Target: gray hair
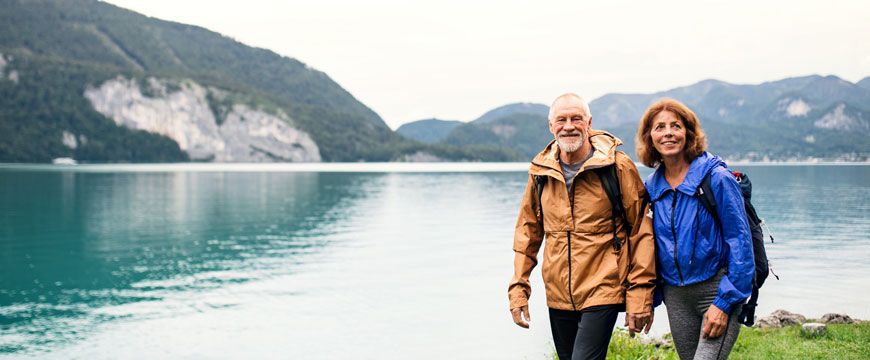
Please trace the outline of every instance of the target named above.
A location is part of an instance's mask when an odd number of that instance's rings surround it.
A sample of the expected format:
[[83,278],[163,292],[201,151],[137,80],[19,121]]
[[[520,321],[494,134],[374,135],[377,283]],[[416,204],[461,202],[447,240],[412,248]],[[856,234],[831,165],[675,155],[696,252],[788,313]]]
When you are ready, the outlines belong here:
[[[590,119],[592,115],[588,104],[584,98],[574,93],[567,93],[557,97],[550,106],[549,111],[548,120],[552,122],[554,115],[554,108],[557,102],[565,98],[569,98],[570,97],[580,101],[582,105],[583,109]],[[583,120],[588,120],[587,118]]]

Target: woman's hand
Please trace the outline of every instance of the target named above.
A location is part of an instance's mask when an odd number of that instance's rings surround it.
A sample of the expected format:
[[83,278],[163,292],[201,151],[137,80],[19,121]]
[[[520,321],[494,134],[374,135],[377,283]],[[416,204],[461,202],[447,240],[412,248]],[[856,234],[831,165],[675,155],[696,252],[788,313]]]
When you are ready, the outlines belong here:
[[730,316],[714,305],[711,304],[704,316],[704,328],[702,332],[702,338],[716,338],[722,335],[727,325]]

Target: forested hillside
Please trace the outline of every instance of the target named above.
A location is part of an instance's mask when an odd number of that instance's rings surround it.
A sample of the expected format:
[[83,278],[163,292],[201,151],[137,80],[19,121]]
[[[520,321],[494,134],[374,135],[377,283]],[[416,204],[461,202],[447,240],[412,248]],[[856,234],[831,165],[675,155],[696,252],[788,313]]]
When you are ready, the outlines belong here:
[[[73,157],[78,160],[99,162],[112,161],[184,161],[189,158],[173,138],[124,127],[95,110],[83,96],[87,89],[97,88],[112,79],[127,79],[135,82],[145,97],[159,98],[180,90],[177,85],[188,82],[208,90],[205,96],[213,113],[210,118],[219,125],[226,112],[238,104],[270,113],[285,114],[290,125],[309,135],[317,145],[323,161],[378,161],[401,160],[404,156],[423,151],[449,160],[480,160],[482,156],[506,157],[500,151],[487,148],[463,149],[410,141],[391,131],[378,115],[356,99],[326,75],[297,60],[279,55],[269,50],[249,47],[230,38],[200,27],[159,20],[95,0],[2,0],[0,16],[0,128],[6,135],[0,139],[0,162],[44,162],[59,157]],[[151,94],[147,85],[150,81],[171,84],[167,94]]]

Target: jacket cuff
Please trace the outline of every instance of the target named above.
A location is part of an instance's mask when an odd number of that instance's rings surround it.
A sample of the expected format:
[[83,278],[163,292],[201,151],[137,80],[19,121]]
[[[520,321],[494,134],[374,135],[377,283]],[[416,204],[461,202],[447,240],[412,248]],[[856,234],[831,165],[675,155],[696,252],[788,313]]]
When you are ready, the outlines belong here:
[[718,297],[713,301],[712,305],[714,305],[721,310],[727,314],[730,314],[730,312],[732,308],[732,304],[729,303],[722,298]]
[[529,291],[520,286],[515,285],[510,288],[508,292],[509,301],[510,305],[510,309],[512,309],[528,305],[529,294],[526,292]]
[[663,288],[662,290],[663,285],[659,284],[657,284],[654,290],[653,295],[653,306],[654,308],[660,306],[663,302]]
[[626,295],[626,313],[643,313],[652,311],[652,289],[638,289],[638,291],[629,291]]
[[524,296],[510,296],[509,294],[510,309],[518,308],[523,306],[527,306],[528,304],[528,299]]

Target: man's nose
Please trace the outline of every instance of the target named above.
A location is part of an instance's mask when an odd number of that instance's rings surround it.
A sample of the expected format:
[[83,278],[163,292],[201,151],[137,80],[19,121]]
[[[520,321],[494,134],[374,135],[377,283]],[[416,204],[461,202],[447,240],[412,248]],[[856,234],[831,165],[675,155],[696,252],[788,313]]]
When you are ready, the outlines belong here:
[[568,120],[563,127],[564,129],[569,130],[574,129],[575,127],[575,126],[573,122],[574,121]]

